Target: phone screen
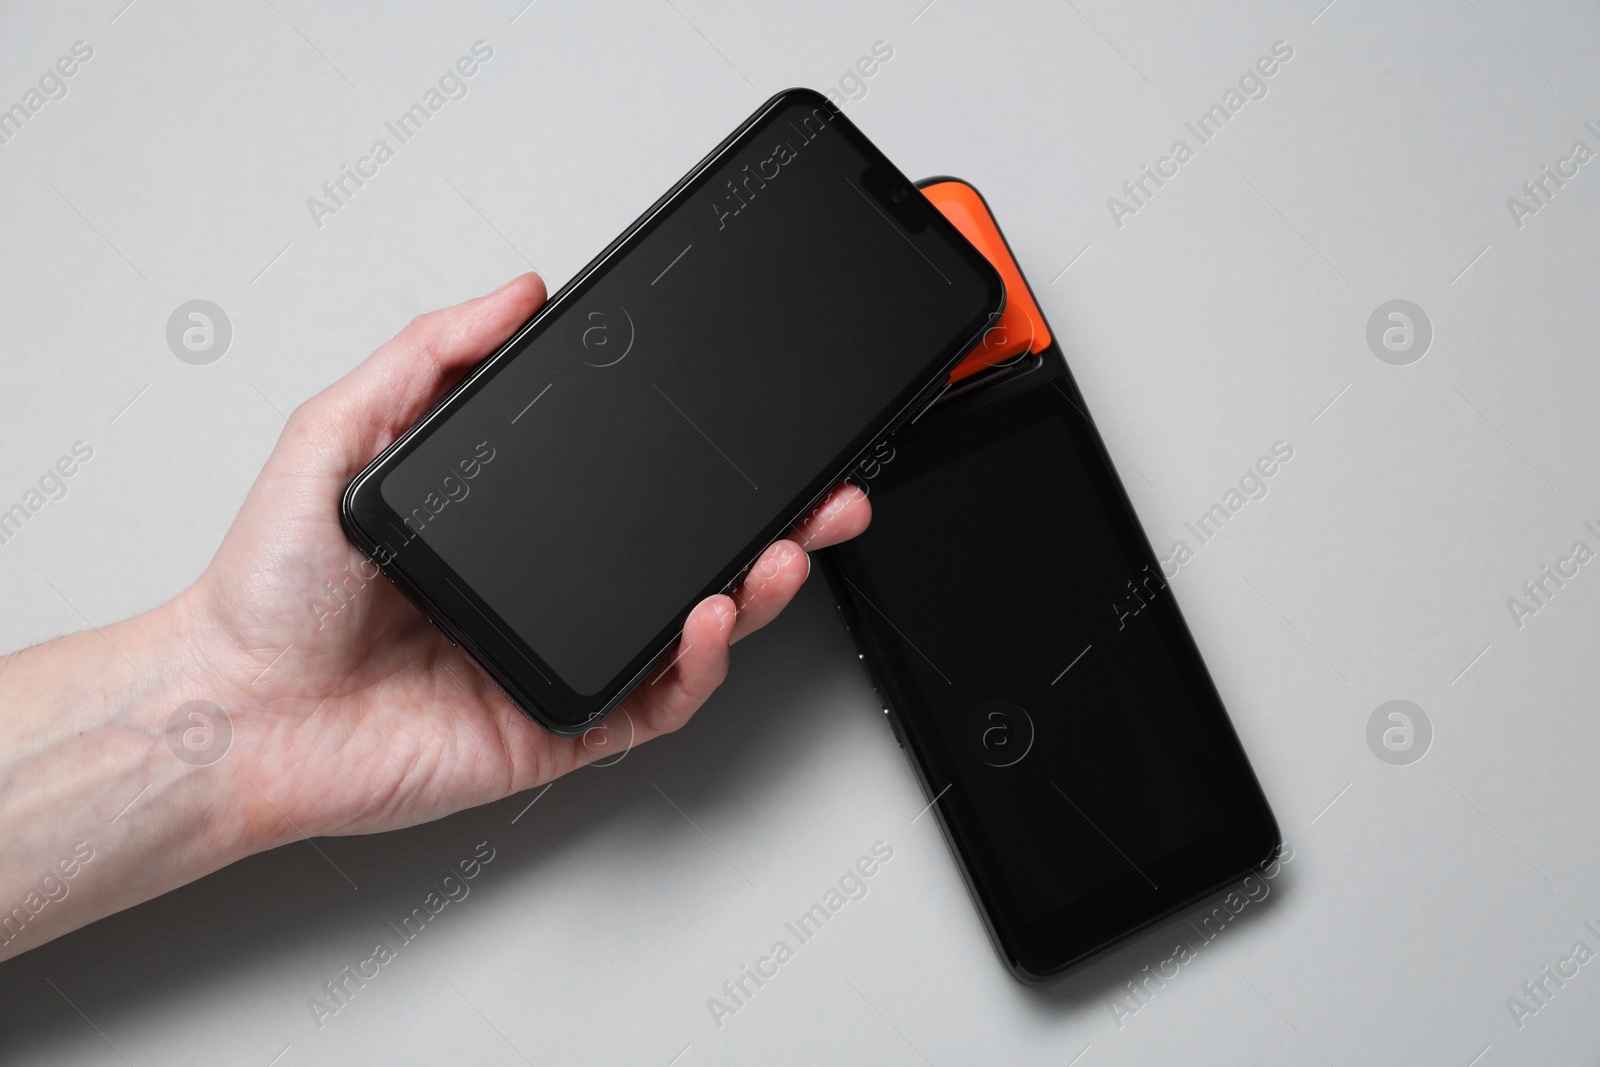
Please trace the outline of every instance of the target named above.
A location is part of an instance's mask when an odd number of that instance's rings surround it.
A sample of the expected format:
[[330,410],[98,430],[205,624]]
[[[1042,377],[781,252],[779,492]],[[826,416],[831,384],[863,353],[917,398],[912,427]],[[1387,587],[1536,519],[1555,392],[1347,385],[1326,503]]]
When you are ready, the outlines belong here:
[[715,591],[828,486],[898,406],[906,405],[980,330],[1000,298],[991,269],[843,117],[803,99],[774,109],[592,271],[454,404],[404,448],[381,474],[381,498],[392,514],[378,536],[398,549],[396,567],[418,573],[418,543],[439,572],[415,578],[466,599],[527,666],[528,693],[556,718],[578,722],[596,706],[581,699],[607,693],[671,639],[691,605]]
[[[864,535],[837,551],[863,627],[875,635],[908,741],[926,765],[933,788],[951,784],[942,812],[983,893],[1018,940],[1051,941],[1045,956],[1064,958],[1122,932],[1141,915],[1150,917],[1257,859],[1275,842],[1264,803],[1160,572],[1066,380],[1060,378],[952,418],[895,445],[871,484],[875,520]],[[1246,859],[1228,857],[1242,843]]]

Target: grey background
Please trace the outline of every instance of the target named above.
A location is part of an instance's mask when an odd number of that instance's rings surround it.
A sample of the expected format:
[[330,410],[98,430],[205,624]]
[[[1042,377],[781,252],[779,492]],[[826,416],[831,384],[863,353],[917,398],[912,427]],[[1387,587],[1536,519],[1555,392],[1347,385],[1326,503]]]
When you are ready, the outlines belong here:
[[[416,5],[110,0],[9,6],[0,13],[0,102],[8,106],[80,38],[96,55],[0,154],[0,321],[4,321],[0,505],[9,506],[79,438],[96,456],[0,555],[0,646],[10,648],[84,625],[112,620],[154,605],[191,581],[209,557],[294,405],[335,379],[417,313],[483,292],[531,264],[559,285],[770,92],[797,83],[829,88],[879,39],[895,52],[847,110],[910,174],[958,173],[987,194],[1068,354],[1154,542],[1163,550],[1279,439],[1296,455],[1173,582],[1295,854],[1271,890],[1119,1028],[1111,997],[1190,932],[1172,922],[1045,992],[1019,987],[1000,967],[820,584],[736,656],[732,679],[683,733],[551,787],[406,833],[318,842],[358,891],[304,842],[248,861],[0,967],[0,1061],[31,1064],[616,1063],[872,1062],[1490,1064],[1592,1062],[1600,1036],[1600,969],[1589,965],[1519,1030],[1505,1002],[1600,920],[1600,838],[1594,828],[1600,574],[1590,565],[1519,630],[1505,602],[1600,520],[1593,306],[1600,164],[1590,164],[1519,230],[1505,201],[1600,119],[1600,19],[1592,5],[1479,0],[1001,5],[951,0],[761,8],[714,0]],[[304,203],[479,38],[496,50],[469,88],[319,230]],[[320,1031],[305,1004],[484,839],[498,852],[471,890]],[[720,1031],[705,1003],[879,839],[895,848],[864,900],[851,903]],[[1119,230],[1105,203],[1279,39],[1296,50],[1269,87]],[[1364,341],[1368,314],[1389,299],[1414,300],[1433,320],[1432,350],[1410,367],[1381,363]],[[191,298],[216,301],[233,321],[231,350],[210,367],[182,363],[165,346],[167,316]],[[1389,699],[1413,700],[1432,720],[1432,751],[1409,767],[1385,764],[1367,747],[1366,721]]]

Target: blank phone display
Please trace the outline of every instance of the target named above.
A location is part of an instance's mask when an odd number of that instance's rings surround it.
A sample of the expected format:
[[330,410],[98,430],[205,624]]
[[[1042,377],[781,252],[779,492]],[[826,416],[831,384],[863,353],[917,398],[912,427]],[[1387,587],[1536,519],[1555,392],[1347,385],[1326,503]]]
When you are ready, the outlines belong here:
[[920,232],[902,225],[875,187],[882,169],[836,116],[808,106],[777,114],[721,165],[650,222],[626,255],[611,258],[558,314],[540,323],[450,415],[417,441],[382,478],[381,496],[394,513],[387,535],[399,547],[418,537],[542,664],[539,676],[584,695],[598,693],[680,618],[716,577],[832,464],[846,463],[865,432],[980,316],[991,286],[975,258],[930,226]]
[[941,813],[1011,958],[1030,974],[1048,973],[1205,890],[1263,856],[1276,837],[1271,818],[1161,572],[1066,378],[1040,370],[1040,383],[904,434],[872,482],[874,522],[862,536],[831,551],[911,748],[940,802]]

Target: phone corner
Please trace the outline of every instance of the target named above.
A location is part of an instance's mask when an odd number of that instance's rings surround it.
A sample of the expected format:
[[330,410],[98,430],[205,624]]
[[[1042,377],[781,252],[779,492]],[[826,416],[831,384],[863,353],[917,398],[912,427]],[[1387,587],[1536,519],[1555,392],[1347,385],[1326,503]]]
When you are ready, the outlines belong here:
[[756,112],[756,116],[787,107],[796,107],[821,108],[836,117],[842,114],[839,108],[821,91],[802,85],[795,85],[778,91],[768,98]]
[[1001,957],[1012,978],[1023,986],[1034,989],[1042,989],[1053,985],[1060,981],[1072,967],[1071,962],[1047,969],[1036,969],[1021,960],[1006,958]]
[[991,928],[991,940],[1002,962],[1013,979],[1029,989],[1043,989],[1057,984],[1083,966],[1109,952],[1123,942],[1121,937],[1069,955],[1057,954],[1048,960],[1030,959]]
[[340,524],[346,535],[352,542],[364,548],[370,547],[373,541],[366,533],[361,524],[362,514],[365,509],[365,488],[369,481],[368,477],[369,471],[363,470],[349,481],[340,493],[338,508]]
[[925,190],[933,186],[951,183],[959,184],[971,190],[981,196],[975,186],[964,179],[957,176],[942,174],[935,174],[915,181],[914,185],[920,190]]
[[989,297],[993,303],[991,317],[997,318],[1004,312],[1008,299],[1008,295],[1003,278],[998,269],[991,263],[985,260],[987,268],[987,280],[990,285]]
[[580,736],[597,725],[604,716],[600,716],[579,724],[566,723],[552,717],[535,703],[524,696],[514,695],[509,689],[497,683],[498,688],[524,717],[545,732],[556,737],[569,738]]
[[1262,836],[1258,842],[1257,852],[1259,857],[1252,867],[1264,866],[1278,859],[1287,848],[1292,854],[1292,847],[1288,844],[1272,811],[1263,800],[1263,811]]

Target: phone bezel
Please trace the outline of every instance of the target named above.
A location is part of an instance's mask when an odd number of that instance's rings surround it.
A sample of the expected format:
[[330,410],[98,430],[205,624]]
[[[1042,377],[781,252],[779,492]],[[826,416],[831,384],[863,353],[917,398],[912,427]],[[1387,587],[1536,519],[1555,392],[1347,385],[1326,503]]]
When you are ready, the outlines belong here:
[[484,386],[525,344],[576,303],[605,272],[645,239],[680,200],[695,192],[724,161],[749,145],[776,115],[796,105],[827,111],[831,125],[860,151],[869,170],[887,177],[893,188],[916,188],[837,107],[812,89],[788,89],[771,97],[546,302],[539,311],[353,479],[341,499],[340,514],[345,531],[449,638],[471,654],[516,705],[548,731],[569,736],[583,733],[620,702],[676,644],[689,610],[704,597],[730,590],[766,548],[807,515],[885,433],[926,404],[937,393],[945,377],[1004,306],[1004,286],[993,266],[930,204],[923,219],[989,284],[982,308],[917,377],[808,485],[642,649],[596,694],[578,694],[465,582],[417,535],[410,536],[398,550],[389,544],[386,527],[404,532],[403,523],[380,494],[382,477],[459,406]]

